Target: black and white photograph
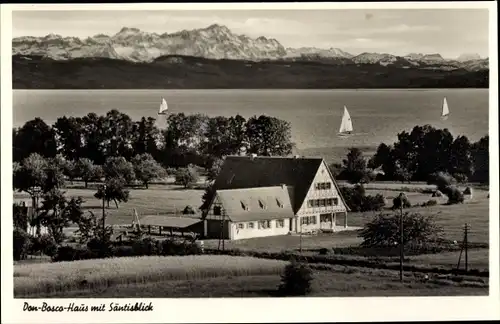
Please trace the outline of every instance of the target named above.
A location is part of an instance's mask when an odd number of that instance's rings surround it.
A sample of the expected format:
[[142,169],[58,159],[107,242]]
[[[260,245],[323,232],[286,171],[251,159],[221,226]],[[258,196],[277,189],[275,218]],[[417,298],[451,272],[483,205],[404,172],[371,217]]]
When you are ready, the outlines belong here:
[[[432,297],[468,297],[480,304],[466,309],[467,300],[447,299],[451,319],[462,312],[473,319],[498,319],[498,252],[498,81],[496,2],[423,3],[404,4],[361,3],[275,4],[191,4],[13,5],[2,7],[2,267],[3,303],[6,293],[19,321],[100,321],[118,316],[121,321],[165,321],[161,312],[183,301],[183,313],[168,321],[183,322],[183,316],[215,322],[252,320],[251,302],[275,313],[269,320],[281,318],[306,321],[323,314],[325,320],[347,319],[348,313],[380,312],[391,304],[372,310],[343,297],[371,297],[374,303],[407,298],[396,307],[415,307],[405,315],[431,313],[430,309],[416,307],[411,297],[427,297],[419,300],[439,309]],[[226,302],[238,308],[239,315],[216,315]],[[335,302],[311,297],[325,297],[353,305],[336,315]]]

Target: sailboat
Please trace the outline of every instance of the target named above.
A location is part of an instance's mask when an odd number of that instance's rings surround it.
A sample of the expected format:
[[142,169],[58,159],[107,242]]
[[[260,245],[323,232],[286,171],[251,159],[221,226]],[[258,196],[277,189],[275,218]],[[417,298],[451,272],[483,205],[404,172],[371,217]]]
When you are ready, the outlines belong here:
[[158,113],[158,115],[166,115],[168,110],[168,105],[165,99],[163,97],[162,100]]
[[449,114],[449,110],[446,97],[445,96],[443,102],[442,107],[441,118],[442,120],[446,120],[448,118]]
[[339,130],[339,136],[350,136],[353,130],[352,121],[349,113],[346,107],[345,105],[341,123]]

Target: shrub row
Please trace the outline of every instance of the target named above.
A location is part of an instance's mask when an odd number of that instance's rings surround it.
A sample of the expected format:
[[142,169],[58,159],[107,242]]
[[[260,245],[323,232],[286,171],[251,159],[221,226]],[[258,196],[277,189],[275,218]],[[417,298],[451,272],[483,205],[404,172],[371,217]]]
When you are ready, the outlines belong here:
[[183,242],[172,240],[159,241],[148,237],[136,240],[129,245],[124,245],[112,246],[105,248],[99,248],[96,246],[60,246],[52,259],[54,262],[104,258],[109,257],[120,257],[143,256],[162,255],[160,256],[175,255],[179,256],[186,255],[202,254],[200,247],[197,244],[189,242]]
[[[237,256],[250,256],[260,258],[280,260],[289,261],[293,259],[300,260],[309,263],[318,263],[336,265],[371,268],[393,270],[399,270],[400,264],[363,258],[345,258],[335,256],[313,255],[303,255],[287,252],[275,253],[252,251],[228,250],[223,251],[219,250],[205,250],[205,254],[219,254]],[[463,269],[454,269],[446,267],[430,267],[404,264],[403,271],[430,273],[470,275],[484,277],[489,277],[489,270],[471,269],[467,271]]]

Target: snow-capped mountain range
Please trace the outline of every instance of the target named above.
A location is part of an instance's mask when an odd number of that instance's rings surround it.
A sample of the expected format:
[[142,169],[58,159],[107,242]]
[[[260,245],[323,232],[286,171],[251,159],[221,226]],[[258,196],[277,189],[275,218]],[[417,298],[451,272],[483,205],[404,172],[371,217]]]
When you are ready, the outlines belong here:
[[474,66],[487,66],[487,59],[482,59],[476,54],[464,54],[454,60],[446,60],[438,54],[420,54],[412,53],[403,57],[390,54],[368,53],[353,55],[337,48],[323,49],[312,47],[286,48],[275,39],[262,36],[254,39],[247,36],[234,34],[230,29],[225,26],[214,24],[202,29],[186,30],[170,34],[166,33],[161,34],[144,32],[136,28],[123,27],[117,34],[111,36],[100,34],[84,39],[50,34],[44,37],[35,37],[29,36],[14,38],[12,42],[12,53],[20,55],[39,55],[58,60],[64,60],[76,58],[104,58],[121,59],[136,62],[150,62],[161,56],[170,55],[181,55],[201,57],[210,59],[263,60],[274,60],[278,59],[293,60],[301,58],[343,59],[358,64],[399,65],[403,67],[408,67],[451,62],[469,63],[474,61]]

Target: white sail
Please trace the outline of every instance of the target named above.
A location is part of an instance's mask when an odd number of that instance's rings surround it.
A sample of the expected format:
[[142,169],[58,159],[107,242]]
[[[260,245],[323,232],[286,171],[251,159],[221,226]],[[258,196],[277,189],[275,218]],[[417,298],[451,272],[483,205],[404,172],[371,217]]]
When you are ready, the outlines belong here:
[[352,123],[351,118],[348,111],[346,107],[344,105],[344,110],[340,127],[339,132],[340,133],[349,133],[353,131],[353,127]]
[[162,102],[159,109],[158,115],[165,114],[167,113],[168,107],[166,100],[163,98],[162,97]]
[[443,118],[448,116],[449,114],[449,108],[448,106],[446,96],[443,101],[442,110],[441,118],[442,116]]

